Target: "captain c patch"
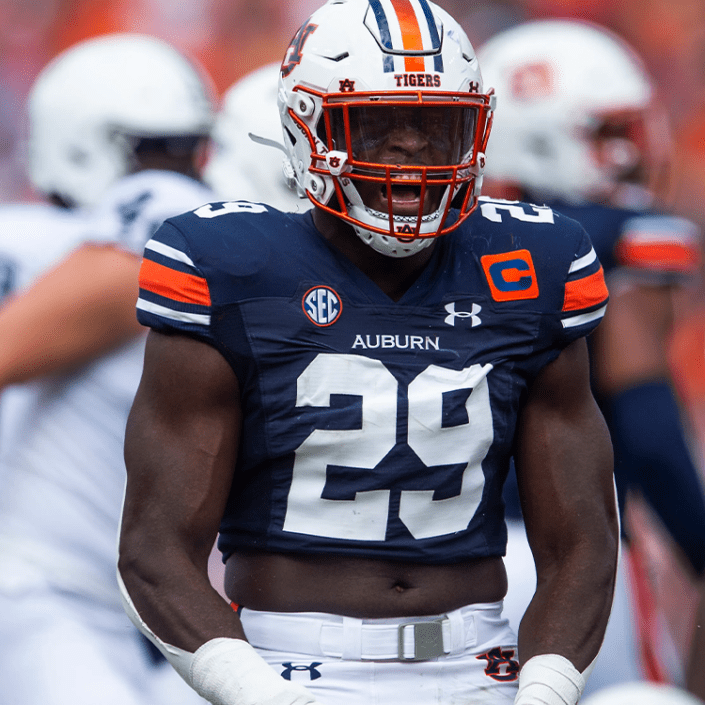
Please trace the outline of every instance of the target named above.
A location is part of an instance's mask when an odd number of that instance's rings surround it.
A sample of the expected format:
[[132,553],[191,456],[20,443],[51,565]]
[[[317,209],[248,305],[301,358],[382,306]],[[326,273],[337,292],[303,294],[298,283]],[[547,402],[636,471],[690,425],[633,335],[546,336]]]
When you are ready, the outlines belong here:
[[539,289],[531,253],[525,249],[492,255],[485,255],[480,259],[494,300],[500,302],[533,299],[539,297]]

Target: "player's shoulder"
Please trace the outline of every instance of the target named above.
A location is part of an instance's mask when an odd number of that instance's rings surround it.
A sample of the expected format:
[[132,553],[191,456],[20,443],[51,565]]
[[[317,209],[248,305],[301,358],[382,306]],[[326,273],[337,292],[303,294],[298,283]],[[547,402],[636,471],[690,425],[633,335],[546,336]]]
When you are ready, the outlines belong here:
[[636,271],[668,276],[692,276],[699,270],[702,235],[701,227],[693,221],[685,217],[655,209],[622,208],[596,204],[583,206],[581,211],[567,211],[583,222],[599,251],[609,252],[609,257],[614,258],[614,264]]
[[477,210],[472,215],[466,235],[473,244],[473,248],[479,255],[528,250],[534,260],[554,266],[562,260],[569,261],[578,253],[589,247],[589,239],[581,223],[546,205],[527,202],[480,197]]
[[566,318],[562,325],[581,325],[599,318],[608,298],[608,294],[600,261],[585,230],[579,222],[554,210],[549,206],[523,202],[483,198],[463,232],[489,284],[492,299],[499,304],[535,308],[545,311],[560,311]]
[[273,240],[281,240],[281,245],[285,246],[286,238],[281,237],[285,230],[301,226],[301,220],[305,215],[282,212],[267,204],[243,200],[234,201],[212,201],[189,211],[169,218],[165,223],[178,232],[181,238],[197,251],[207,249],[216,244],[226,244],[247,246],[255,240],[261,245]]
[[309,214],[283,212],[263,203],[240,200],[210,202],[190,211],[168,218],[147,244],[147,249],[162,249],[165,245],[173,251],[182,252],[206,277],[210,273],[223,272],[231,275],[250,274],[270,264],[275,252],[279,261],[286,260],[287,251],[293,258],[301,256],[307,240],[300,236],[302,231],[311,231],[312,226]]

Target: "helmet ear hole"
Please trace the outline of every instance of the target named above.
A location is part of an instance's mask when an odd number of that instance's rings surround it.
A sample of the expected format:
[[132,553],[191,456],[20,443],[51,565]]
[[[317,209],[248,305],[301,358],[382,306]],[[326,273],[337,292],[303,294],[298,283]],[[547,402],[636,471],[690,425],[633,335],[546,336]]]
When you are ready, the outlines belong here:
[[292,108],[297,115],[302,118],[306,118],[310,117],[314,114],[316,107],[314,101],[310,96],[300,93],[294,96],[293,104]]
[[317,199],[322,199],[325,191],[325,180],[320,176],[315,174],[307,173],[304,179],[306,190],[311,192]]

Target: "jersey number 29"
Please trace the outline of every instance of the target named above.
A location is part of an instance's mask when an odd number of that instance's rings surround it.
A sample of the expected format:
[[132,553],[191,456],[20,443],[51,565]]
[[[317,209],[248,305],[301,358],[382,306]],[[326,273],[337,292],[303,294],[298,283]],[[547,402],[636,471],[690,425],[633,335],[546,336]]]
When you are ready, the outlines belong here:
[[[398,382],[381,361],[358,355],[340,354],[319,354],[297,380],[297,407],[330,407],[330,395],[354,395],[362,398],[362,428],[347,430],[315,429],[297,449],[283,530],[291,532],[346,540],[381,541],[385,539],[389,514],[390,489],[357,492],[353,500],[323,499],[328,464],[362,470],[375,468],[395,446],[397,439],[397,412]],[[466,530],[479,505],[484,487],[484,476],[481,465],[493,441],[493,427],[487,376],[493,365],[474,364],[460,371],[430,365],[408,384],[408,416],[407,443],[428,469],[436,465],[465,464],[459,495],[443,499],[433,499],[433,472],[428,472],[429,490],[402,490],[399,517],[415,539],[423,539]],[[466,403],[467,423],[443,427],[443,394],[469,389]]]

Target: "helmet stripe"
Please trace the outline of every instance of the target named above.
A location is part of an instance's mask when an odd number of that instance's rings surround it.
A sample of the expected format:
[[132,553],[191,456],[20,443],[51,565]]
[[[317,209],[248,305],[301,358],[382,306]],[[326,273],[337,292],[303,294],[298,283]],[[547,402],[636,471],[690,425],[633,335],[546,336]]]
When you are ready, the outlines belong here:
[[[392,53],[410,52],[440,52],[441,40],[433,13],[427,0],[369,0],[379,30],[380,40],[384,49]],[[426,70],[425,56],[404,56],[404,70],[411,72],[422,72]],[[441,54],[437,53],[434,57],[434,71],[443,72],[443,60]],[[384,68],[385,72],[392,71],[394,58],[386,55]]]
[[438,52],[434,58],[434,70],[437,72],[442,73],[444,69],[443,64],[443,58],[440,52],[442,44],[441,39],[438,33],[438,29],[432,12],[427,0],[418,0],[427,22],[433,49]]
[[[388,50],[392,50],[393,46],[387,18],[381,3],[379,0],[369,0],[369,3],[374,13],[380,34],[380,39],[383,47]],[[394,61],[393,56],[385,55],[384,60],[384,72],[394,72]]]
[[[391,0],[392,5],[401,29],[404,50],[417,51],[422,51],[424,47],[418,20],[410,0]],[[423,57],[405,57],[405,70],[411,72],[415,71],[422,72],[425,70],[425,62]]]

